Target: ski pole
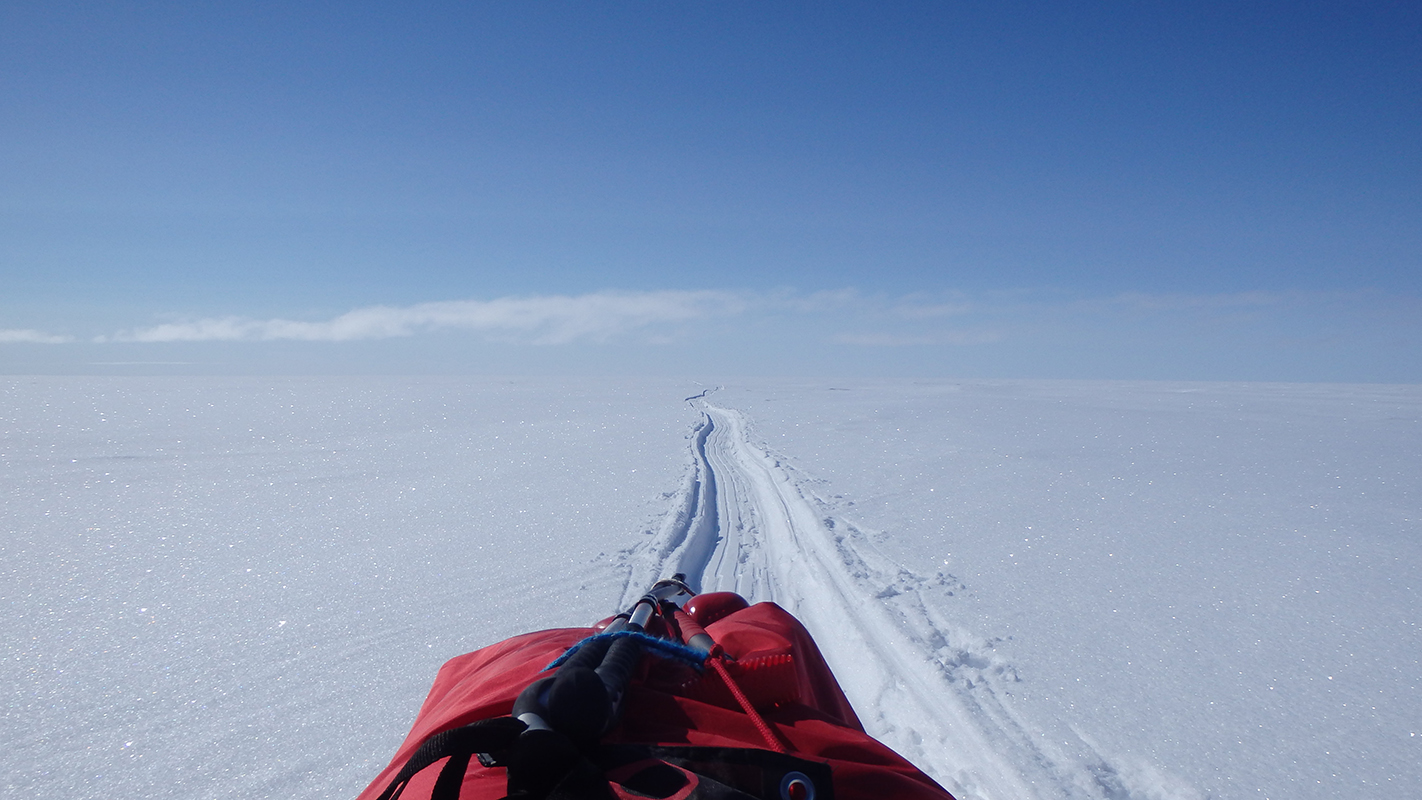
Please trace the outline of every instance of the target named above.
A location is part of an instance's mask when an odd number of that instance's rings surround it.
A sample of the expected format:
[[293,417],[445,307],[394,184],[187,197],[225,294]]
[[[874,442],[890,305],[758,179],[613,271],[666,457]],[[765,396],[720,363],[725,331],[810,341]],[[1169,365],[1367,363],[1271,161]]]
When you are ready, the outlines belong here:
[[[522,691],[514,703],[513,716],[525,723],[530,730],[556,730],[576,741],[593,742],[615,723],[630,679],[642,652],[642,644],[636,636],[612,637],[600,636],[588,641],[550,676],[537,680]],[[689,598],[695,594],[686,584],[684,575],[658,581],[625,615],[620,615],[603,633],[613,633],[623,630],[643,634],[653,614],[661,610],[662,605],[681,597]]]

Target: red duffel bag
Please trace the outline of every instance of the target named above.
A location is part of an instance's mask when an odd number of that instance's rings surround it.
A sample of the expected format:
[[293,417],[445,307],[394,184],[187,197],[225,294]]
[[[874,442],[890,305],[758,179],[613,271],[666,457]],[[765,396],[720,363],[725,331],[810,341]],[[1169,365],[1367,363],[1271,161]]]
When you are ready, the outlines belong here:
[[[652,617],[610,634],[595,628],[557,629],[522,635],[450,660],[441,668],[409,734],[391,762],[361,795],[359,800],[433,800],[517,798],[671,798],[793,800],[952,800],[951,795],[918,769],[866,733],[810,635],[792,615],[771,602],[749,606],[736,594],[695,595],[683,608],[658,598]],[[620,639],[633,651],[624,691],[605,689],[611,654],[596,671],[574,669],[574,661],[596,662],[595,649],[618,651]],[[585,721],[609,713],[607,721]]]

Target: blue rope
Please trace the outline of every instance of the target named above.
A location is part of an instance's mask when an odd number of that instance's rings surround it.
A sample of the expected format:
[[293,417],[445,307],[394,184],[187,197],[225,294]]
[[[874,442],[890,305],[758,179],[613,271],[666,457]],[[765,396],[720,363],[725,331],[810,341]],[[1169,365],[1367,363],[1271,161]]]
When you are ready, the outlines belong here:
[[703,669],[707,654],[699,650],[639,631],[624,631],[609,633],[599,633],[577,642],[556,659],[545,667],[545,671],[561,665],[580,649],[589,643],[601,639],[613,639],[632,637],[640,641],[644,650],[659,657],[686,663],[699,671]]

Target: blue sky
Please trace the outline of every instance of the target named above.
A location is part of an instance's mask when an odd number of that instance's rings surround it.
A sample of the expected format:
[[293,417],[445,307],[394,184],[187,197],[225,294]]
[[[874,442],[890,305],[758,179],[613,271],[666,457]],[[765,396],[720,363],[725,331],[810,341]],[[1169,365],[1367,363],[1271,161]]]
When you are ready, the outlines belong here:
[[1422,7],[1409,3],[427,3],[414,10],[392,3],[10,3],[0,7],[0,365],[4,373],[284,373],[319,372],[768,374],[1422,382]]

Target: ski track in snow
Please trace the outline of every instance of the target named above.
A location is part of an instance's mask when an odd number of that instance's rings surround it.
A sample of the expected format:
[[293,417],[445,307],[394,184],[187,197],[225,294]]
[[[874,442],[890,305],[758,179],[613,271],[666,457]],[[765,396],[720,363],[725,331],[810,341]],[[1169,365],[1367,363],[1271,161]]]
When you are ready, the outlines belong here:
[[1066,753],[1014,709],[1010,692],[1019,679],[1013,666],[994,651],[992,642],[961,629],[944,615],[942,599],[965,587],[951,574],[922,577],[883,556],[855,524],[831,514],[790,466],[753,441],[747,417],[739,411],[710,404],[709,391],[688,399],[705,415],[689,437],[692,464],[672,510],[653,539],[620,553],[630,572],[620,607],[628,607],[656,580],[680,572],[697,591],[737,591],[753,602],[775,601],[799,617],[812,632],[868,731],[914,762],[962,800],[1089,798],[1096,800],[1195,799],[1202,794],[1143,765],[1128,770],[1112,764],[1079,734]]

